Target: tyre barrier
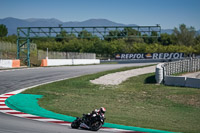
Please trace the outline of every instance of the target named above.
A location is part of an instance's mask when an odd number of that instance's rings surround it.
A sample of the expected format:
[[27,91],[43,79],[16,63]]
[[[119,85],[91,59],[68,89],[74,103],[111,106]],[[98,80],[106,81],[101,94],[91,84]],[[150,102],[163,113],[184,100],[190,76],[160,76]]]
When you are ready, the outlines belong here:
[[159,63],[156,67],[155,73],[156,72],[155,74],[156,82],[160,84],[161,83],[163,82],[163,75],[164,77],[163,72],[163,67],[164,63]]

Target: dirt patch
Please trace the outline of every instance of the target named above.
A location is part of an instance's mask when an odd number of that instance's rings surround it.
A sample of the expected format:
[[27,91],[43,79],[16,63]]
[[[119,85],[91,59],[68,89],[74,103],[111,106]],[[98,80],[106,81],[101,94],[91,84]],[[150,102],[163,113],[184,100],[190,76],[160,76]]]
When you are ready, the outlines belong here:
[[151,67],[147,67],[135,69],[126,71],[113,73],[111,74],[105,75],[99,78],[94,80],[91,80],[89,81],[95,84],[110,85],[118,85],[129,78],[132,77],[144,74],[155,72],[155,66],[149,66]]

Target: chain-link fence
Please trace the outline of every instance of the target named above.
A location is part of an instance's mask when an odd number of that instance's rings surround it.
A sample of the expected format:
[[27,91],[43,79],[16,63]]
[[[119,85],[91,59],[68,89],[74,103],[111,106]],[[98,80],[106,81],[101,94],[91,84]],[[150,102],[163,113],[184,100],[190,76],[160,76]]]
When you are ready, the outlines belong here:
[[17,50],[17,45],[13,43],[0,41],[0,51],[3,52],[9,51],[10,52],[16,52]]
[[164,76],[169,75],[171,75],[179,73],[189,72],[193,72],[200,71],[200,59],[196,59],[198,58],[194,59],[188,59],[177,61],[172,62],[164,63],[163,68],[164,66]]
[[182,76],[174,76],[174,74],[178,74],[182,73],[193,72],[200,71],[200,58],[195,58],[193,59],[188,59],[177,61],[165,63],[159,63],[156,68],[155,76],[157,83],[164,83],[165,85],[180,86],[192,87],[196,88],[200,88],[200,79],[195,78],[191,78]]
[[[14,52],[12,51],[16,52],[17,50],[17,44],[8,42],[0,41],[0,51],[5,51]],[[30,46],[30,50],[37,50],[37,45],[35,43],[31,43]]]
[[[92,53],[86,53],[70,52],[59,52],[49,51],[48,53],[48,57],[51,59],[96,59],[96,54]],[[0,41],[0,58],[3,59],[8,59],[15,57],[16,57],[17,53],[17,44],[8,42]],[[37,50],[37,45],[33,43],[31,43],[30,46],[31,53],[32,51],[36,51],[38,59],[38,60],[45,59],[47,55],[47,52],[42,50]],[[16,56],[13,56],[14,55]]]
[[47,51],[39,50],[38,51],[38,60],[41,60],[46,58],[48,53],[48,58],[51,59],[96,59],[96,54],[94,53],[86,53],[70,52],[59,52],[49,51],[47,54]]
[[[17,57],[17,44],[8,42],[0,41],[0,59],[16,59]],[[31,43],[30,48],[31,51],[37,51],[37,45],[33,43]]]
[[16,59],[17,57],[17,52],[6,52],[8,51],[2,52],[0,50],[0,59]]

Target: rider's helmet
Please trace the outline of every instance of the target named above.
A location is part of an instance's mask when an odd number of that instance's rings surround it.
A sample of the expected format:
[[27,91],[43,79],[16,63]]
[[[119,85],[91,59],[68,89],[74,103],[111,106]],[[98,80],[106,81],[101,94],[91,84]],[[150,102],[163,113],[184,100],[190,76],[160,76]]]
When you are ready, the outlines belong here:
[[100,112],[104,114],[106,111],[107,110],[103,107],[102,107],[98,110],[100,110]]

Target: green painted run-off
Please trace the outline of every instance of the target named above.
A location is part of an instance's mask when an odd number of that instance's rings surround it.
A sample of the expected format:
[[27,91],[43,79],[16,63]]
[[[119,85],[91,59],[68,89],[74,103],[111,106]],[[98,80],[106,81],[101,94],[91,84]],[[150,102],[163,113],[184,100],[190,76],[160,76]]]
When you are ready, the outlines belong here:
[[[65,115],[59,114],[52,112],[40,107],[38,104],[38,99],[44,97],[41,95],[23,94],[18,94],[10,97],[5,101],[6,105],[12,109],[29,114],[35,115],[43,117],[56,119],[65,121],[70,122],[74,121],[76,118],[71,116],[67,116]],[[102,126],[104,127],[121,129],[133,131],[145,132],[156,133],[173,133],[173,132],[157,130],[153,129],[149,129],[137,127],[128,126],[115,124],[110,123],[106,123]]]

